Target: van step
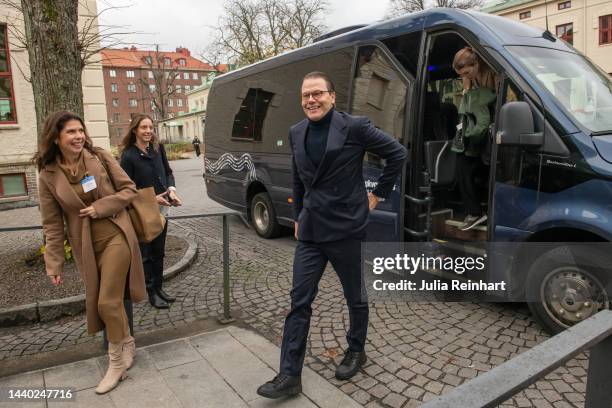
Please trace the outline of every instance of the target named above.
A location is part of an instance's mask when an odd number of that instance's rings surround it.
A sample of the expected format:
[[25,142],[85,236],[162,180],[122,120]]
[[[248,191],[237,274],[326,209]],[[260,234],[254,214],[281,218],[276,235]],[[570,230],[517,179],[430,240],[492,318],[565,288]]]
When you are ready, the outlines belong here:
[[460,228],[463,224],[463,222],[459,220],[446,220],[445,222],[444,237],[449,240],[472,241],[486,241],[487,237],[487,229],[486,225],[477,226],[467,231],[460,230]]

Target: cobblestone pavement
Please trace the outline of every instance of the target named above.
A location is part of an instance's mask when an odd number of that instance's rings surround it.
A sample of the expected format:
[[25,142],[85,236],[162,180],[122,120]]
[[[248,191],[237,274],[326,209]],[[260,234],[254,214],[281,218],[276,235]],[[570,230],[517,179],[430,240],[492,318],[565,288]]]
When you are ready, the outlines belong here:
[[[498,365],[547,338],[544,330],[532,320],[526,306],[513,304],[429,303],[407,303],[379,302],[371,303],[367,350],[369,360],[363,371],[347,382],[336,381],[334,372],[342,357],[348,320],[348,312],[343,300],[340,284],[332,268],[327,269],[321,281],[319,293],[314,305],[306,364],[365,407],[415,407]],[[244,322],[279,346],[284,318],[288,310],[294,242],[288,237],[272,240],[262,240],[237,221],[231,221],[230,250],[232,285],[232,307]],[[171,223],[170,227],[198,241],[200,248],[197,260],[188,270],[166,284],[167,290],[179,299],[168,311],[156,310],[146,305],[136,305],[134,309],[135,333],[179,327],[198,319],[218,316],[222,309],[222,248],[220,219],[194,219]],[[0,330],[0,361],[30,356],[52,350],[69,350],[77,344],[101,341],[99,336],[91,337],[86,334],[84,316],[51,323]],[[588,359],[582,354],[502,405],[502,407],[583,407]]]

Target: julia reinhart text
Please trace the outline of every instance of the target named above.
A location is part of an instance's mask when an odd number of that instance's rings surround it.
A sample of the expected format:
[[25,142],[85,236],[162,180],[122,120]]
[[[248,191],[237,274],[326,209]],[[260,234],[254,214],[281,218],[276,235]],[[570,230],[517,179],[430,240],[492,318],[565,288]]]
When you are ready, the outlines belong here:
[[373,283],[374,290],[381,291],[391,290],[392,291],[446,291],[450,290],[457,291],[465,291],[469,290],[476,291],[506,291],[506,281],[497,282],[475,281],[451,280],[450,283],[439,280],[414,282],[409,280],[401,280],[398,282],[385,282],[382,280],[375,280]]

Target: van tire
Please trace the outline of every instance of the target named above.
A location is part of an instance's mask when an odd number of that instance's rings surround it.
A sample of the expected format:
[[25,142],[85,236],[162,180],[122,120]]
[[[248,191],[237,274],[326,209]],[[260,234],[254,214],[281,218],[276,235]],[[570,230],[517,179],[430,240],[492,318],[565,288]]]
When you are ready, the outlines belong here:
[[551,334],[556,334],[604,309],[609,309],[611,296],[610,286],[611,276],[605,269],[593,266],[591,260],[606,261],[597,265],[610,265],[612,261],[609,254],[596,247],[579,246],[575,243],[570,253],[567,247],[556,247],[544,253],[537,258],[529,270],[526,285],[526,299],[535,319]]
[[267,239],[279,236],[281,231],[281,227],[277,220],[275,210],[269,195],[265,192],[262,192],[255,195],[251,201],[250,211],[251,219],[251,224],[259,236]]

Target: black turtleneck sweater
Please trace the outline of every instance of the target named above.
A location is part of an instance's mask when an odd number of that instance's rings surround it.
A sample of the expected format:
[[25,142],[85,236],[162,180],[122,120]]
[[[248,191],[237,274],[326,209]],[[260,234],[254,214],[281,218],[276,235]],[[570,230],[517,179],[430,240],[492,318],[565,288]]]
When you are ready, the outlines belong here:
[[309,120],[305,143],[305,149],[306,153],[315,166],[318,167],[322,159],[326,149],[327,141],[331,120],[333,115],[334,109],[332,108],[325,116],[318,121],[313,121]]

